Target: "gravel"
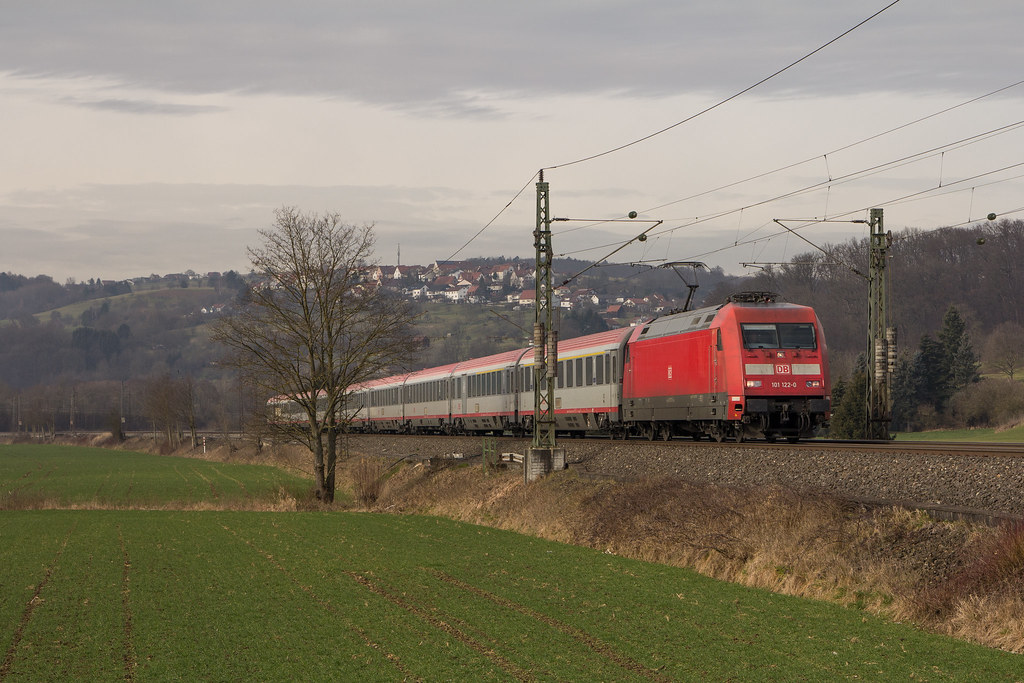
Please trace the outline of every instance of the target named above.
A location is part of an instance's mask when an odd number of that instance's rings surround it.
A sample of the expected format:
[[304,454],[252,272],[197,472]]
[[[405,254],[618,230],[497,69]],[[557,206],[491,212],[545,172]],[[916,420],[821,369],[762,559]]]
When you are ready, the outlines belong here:
[[[624,441],[564,439],[557,444],[565,449],[569,468],[577,472],[626,478],[672,476],[721,485],[754,486],[778,486],[799,490],[824,491],[843,498],[894,501],[1024,516],[1024,457],[1004,456],[969,456],[929,453],[774,446],[738,446],[682,442],[663,444],[640,441]],[[351,436],[351,451],[368,455],[436,457],[460,453],[467,457],[480,456],[483,441],[478,437],[428,437],[361,435]],[[496,451],[525,453],[529,446],[529,439],[498,438]]]

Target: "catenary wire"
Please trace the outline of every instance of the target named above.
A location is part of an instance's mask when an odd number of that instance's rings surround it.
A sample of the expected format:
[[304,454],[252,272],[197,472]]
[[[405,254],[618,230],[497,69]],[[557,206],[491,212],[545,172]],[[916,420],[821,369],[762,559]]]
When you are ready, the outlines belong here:
[[[939,189],[944,189],[954,185],[969,182],[989,175],[1024,166],[1024,162],[1021,162],[949,183],[943,188],[930,188],[895,198],[887,202],[878,202],[868,206],[832,215],[834,219],[839,217],[855,215],[866,211],[873,206],[884,204],[890,205],[934,192]],[[788,231],[780,231],[773,234],[725,245],[719,248],[697,254],[690,258],[696,259],[714,255],[741,246],[745,246],[788,234]],[[827,221],[821,220],[809,220],[807,224],[790,230],[800,231]],[[1003,212],[999,215],[1006,215],[1020,211],[1020,209]],[[693,226],[696,222],[672,229],[679,229]]]
[[[956,149],[1016,130],[1024,125],[1024,120],[993,129],[920,152],[902,157],[838,177],[822,181],[766,199],[739,207],[696,218],[682,225],[670,227],[649,236],[654,237],[733,214],[737,212],[815,191],[825,187],[851,182],[927,159],[948,150]],[[616,241],[583,249],[560,253],[562,257],[620,245],[623,241]],[[749,243],[742,239],[735,242],[736,245]]]
[[[681,203],[702,197],[795,168],[839,153],[950,112],[1024,84],[1024,79],[913,120],[823,153],[736,181],[655,206],[644,209],[639,213],[648,213]],[[599,221],[562,230],[557,234],[561,235],[601,225],[608,221]]]
[[[547,167],[543,170],[562,168],[605,156],[640,143],[673,129],[715,109],[761,85],[806,60],[859,28],[900,2],[900,0],[893,0],[889,4],[845,31],[781,69],[710,107],[703,110],[669,126],[634,141],[600,153],[565,163]],[[460,253],[484,232],[519,198],[536,176],[535,173],[518,193],[486,224],[465,243],[445,260],[451,260]]]
[[498,213],[476,233],[445,260],[450,261],[467,247],[485,231],[522,195],[537,176],[536,172],[523,186],[515,195]]
[[557,169],[579,164],[612,154],[646,141],[671,130],[714,110],[754,89],[778,76],[811,57],[859,28],[900,2],[900,0],[893,0],[892,2],[847,30],[782,68],[734,94],[680,121],[645,136],[602,152],[568,162],[545,167],[545,170]]

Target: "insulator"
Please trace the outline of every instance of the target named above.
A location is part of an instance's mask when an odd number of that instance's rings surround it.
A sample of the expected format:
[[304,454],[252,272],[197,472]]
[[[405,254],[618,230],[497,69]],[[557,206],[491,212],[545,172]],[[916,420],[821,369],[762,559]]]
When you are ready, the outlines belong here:
[[534,352],[533,357],[535,366],[541,365],[544,361],[544,328],[543,324],[535,321],[533,335],[533,342]]
[[885,376],[887,365],[887,357],[886,340],[881,338],[875,338],[874,360],[875,376],[877,380],[881,380]]
[[888,370],[890,374],[895,374],[898,359],[897,330],[895,327],[888,327],[886,331]]
[[557,331],[551,331],[548,335],[547,370],[548,377],[557,377],[557,349],[558,335]]

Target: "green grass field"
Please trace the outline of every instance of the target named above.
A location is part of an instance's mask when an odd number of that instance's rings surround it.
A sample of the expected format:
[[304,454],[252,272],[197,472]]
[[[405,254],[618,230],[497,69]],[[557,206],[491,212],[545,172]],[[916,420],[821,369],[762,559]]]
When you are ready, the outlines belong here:
[[197,506],[225,508],[261,508],[278,504],[281,500],[305,497],[311,486],[308,480],[269,467],[218,463],[189,458],[162,456],[97,448],[30,445],[0,445],[0,509],[27,508],[186,508]]
[[[160,510],[7,510],[0,512],[0,680],[452,680],[932,680],[1021,681],[1021,657],[894,625],[859,611],[720,583],[691,572],[438,518],[353,513]],[[45,488],[53,500],[73,500],[84,492],[73,477],[53,478],[66,467],[84,473],[92,456],[104,463],[105,455],[87,449],[0,447],[3,487],[11,486],[11,473],[52,471]],[[157,462],[146,466],[148,486],[198,498],[211,487],[178,485],[184,471],[178,459],[141,456]],[[196,462],[217,467],[225,481],[254,482],[259,478],[240,466]],[[127,484],[103,463],[105,487],[120,493],[110,498],[124,503]],[[44,465],[38,471],[24,468],[36,448]]]
[[110,305],[111,311],[120,312],[131,310],[135,305],[158,310],[164,309],[170,306],[180,306],[184,304],[191,306],[197,311],[204,305],[214,303],[211,299],[217,291],[212,287],[169,288],[165,286],[157,289],[145,289],[98,299],[89,299],[35,314],[33,315],[41,322],[49,321],[55,312],[70,320],[78,320],[84,311],[101,306],[105,301]]
[[913,441],[945,441],[968,442],[1019,443],[1024,443],[1024,425],[1020,425],[1014,428],[998,431],[993,428],[952,430],[938,430],[919,432],[902,432],[896,433],[896,440]]

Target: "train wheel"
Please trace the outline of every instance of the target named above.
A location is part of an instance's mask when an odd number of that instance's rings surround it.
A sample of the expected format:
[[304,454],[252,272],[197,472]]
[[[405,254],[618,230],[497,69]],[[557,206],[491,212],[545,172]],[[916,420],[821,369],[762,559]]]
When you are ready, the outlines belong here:
[[670,441],[673,435],[671,425],[666,423],[661,425],[659,433],[661,440],[666,441]]

